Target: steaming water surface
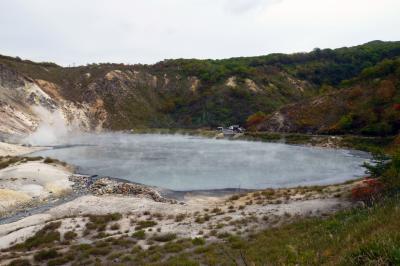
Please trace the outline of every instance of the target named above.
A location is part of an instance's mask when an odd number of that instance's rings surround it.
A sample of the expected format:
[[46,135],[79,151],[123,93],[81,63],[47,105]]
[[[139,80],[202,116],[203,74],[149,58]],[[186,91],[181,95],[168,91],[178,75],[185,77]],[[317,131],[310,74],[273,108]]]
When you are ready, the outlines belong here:
[[272,187],[285,187],[303,185],[330,184],[344,181],[362,176],[364,170],[360,165],[367,160],[366,155],[361,153],[357,155],[345,150],[331,150],[282,144],[240,141],[218,140],[187,136],[173,135],[141,135],[105,134],[103,135],[92,135],[71,140],[68,144],[88,144],[93,146],[76,146],[43,151],[33,154],[56,158],[78,166],[81,173],[116,177],[139,183],[175,190],[200,190],[234,188],[243,188],[252,189]]

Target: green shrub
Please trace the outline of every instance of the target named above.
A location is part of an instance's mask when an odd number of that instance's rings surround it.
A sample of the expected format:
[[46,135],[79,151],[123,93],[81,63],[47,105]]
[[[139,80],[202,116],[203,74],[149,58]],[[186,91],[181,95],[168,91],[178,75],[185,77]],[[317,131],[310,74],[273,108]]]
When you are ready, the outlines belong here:
[[223,233],[219,233],[218,232],[217,237],[221,239],[231,237],[231,234],[227,232],[221,232]]
[[372,123],[361,129],[361,133],[366,135],[375,136],[384,136],[392,134],[393,130],[392,126],[385,122],[381,122],[379,123]]
[[396,192],[400,191],[400,151],[397,151],[391,156],[391,160],[389,165],[386,171],[382,174],[381,181],[385,184],[388,189],[394,192]]
[[89,218],[90,223],[87,223],[86,228],[90,230],[105,231],[106,229],[107,224],[112,221],[117,221],[121,219],[122,217],[123,216],[119,213],[110,213],[112,214],[100,215],[90,215]]
[[12,248],[20,250],[29,250],[33,248],[44,246],[46,246],[50,244],[55,242],[60,241],[60,233],[57,231],[52,231],[54,230],[60,226],[61,222],[57,222],[59,223],[51,223],[47,225],[33,236],[29,238],[23,243],[18,244],[13,247]]
[[168,242],[174,240],[176,238],[176,234],[168,233],[166,234],[156,235],[151,238],[154,240],[160,242]]
[[79,251],[85,251],[90,249],[91,247],[91,245],[89,244],[80,244],[76,246],[74,246],[74,250],[75,249]]
[[44,161],[44,163],[51,164],[51,163],[55,163],[57,160],[47,157],[46,157]]
[[29,260],[25,259],[16,259],[12,261],[7,265],[10,266],[30,266],[31,264]]
[[382,153],[375,153],[372,160],[372,164],[366,162],[363,166],[367,169],[367,173],[371,175],[371,177],[378,178],[385,186],[386,190],[398,192],[400,189],[400,150],[396,150],[391,156],[386,155]]
[[186,218],[186,214],[182,214],[184,213],[176,215],[175,220],[176,222],[180,222],[184,220]]
[[98,234],[94,236],[94,238],[101,239],[101,238],[105,238],[111,235],[109,234],[108,234],[104,232],[103,231],[105,230],[101,229],[104,230],[98,233]]
[[229,200],[234,201],[239,199],[241,197],[238,195],[233,195],[231,196],[230,196]]
[[388,237],[388,241],[382,242],[380,243],[372,242],[362,245],[359,249],[348,256],[348,261],[353,265],[361,265],[359,266],[368,265],[400,265],[400,243],[394,243],[389,240],[391,238]]
[[119,230],[120,229],[120,225],[117,223],[115,223],[111,225],[110,228],[112,230]]
[[110,241],[112,245],[123,247],[127,248],[137,243],[133,240],[126,237],[121,237],[119,238],[112,238],[112,240]]
[[207,213],[202,216],[200,216],[196,217],[195,222],[197,223],[201,223],[199,224],[205,223],[205,222],[210,220],[210,217]]
[[228,242],[233,249],[240,249],[244,247],[245,245],[245,243],[240,237],[236,236],[231,236],[228,238]]
[[122,262],[129,262],[134,260],[134,256],[130,255],[124,255],[122,258]]
[[114,260],[121,257],[124,253],[122,252],[118,252],[110,254],[107,258],[109,260]]
[[338,123],[338,126],[340,129],[347,130],[351,129],[353,123],[353,119],[351,115],[346,115],[342,116]]
[[37,261],[42,261],[51,259],[60,256],[60,253],[56,252],[58,251],[54,249],[51,249],[47,250],[42,250],[38,252],[38,253],[34,255],[34,260]]
[[67,163],[60,161],[60,160],[47,157],[46,157],[43,162],[49,164],[59,164],[65,166],[67,165]]
[[180,252],[185,249],[185,246],[183,244],[174,242],[169,242],[163,246],[164,251],[168,253],[176,253]]
[[136,228],[135,226],[135,230],[140,230],[146,228],[152,227],[158,224],[157,223],[157,222],[149,220],[145,220],[147,221],[140,221],[138,222]]
[[77,233],[76,233],[72,231],[69,231],[64,234],[64,239],[67,240],[71,240],[76,238],[77,237]]
[[93,215],[89,216],[90,221],[94,223],[107,223],[111,221],[117,221],[121,219],[122,218],[122,214],[118,213],[110,213],[112,214],[100,215]]
[[132,234],[132,237],[139,239],[144,239],[146,238],[146,234],[144,230],[140,230],[135,232]]
[[378,178],[382,176],[388,169],[389,168],[391,163],[390,158],[389,156],[380,151],[376,151],[378,152],[373,153],[372,163],[364,163],[363,166],[367,169],[366,171],[370,176],[374,178]]
[[69,262],[73,261],[75,258],[76,257],[72,254],[67,254],[62,257],[56,258],[48,261],[47,266],[53,266],[64,265],[68,263]]
[[92,255],[100,255],[104,256],[109,254],[112,250],[110,247],[92,247],[92,248],[88,250],[88,253]]
[[204,245],[205,243],[205,242],[204,238],[201,238],[197,237],[193,239],[192,240],[192,244],[197,246],[200,245]]
[[28,161],[38,161],[43,159],[44,158],[40,156],[37,156],[33,157],[26,157],[24,158]]
[[21,157],[16,156],[14,157],[10,156],[6,156],[4,157],[0,157],[0,169],[2,169],[7,168],[7,167],[23,160],[23,158]]
[[[181,256],[176,256],[169,258],[166,264],[169,265],[179,265],[192,266],[196,266],[201,265],[197,262],[192,260],[186,256],[184,255],[179,255]],[[217,263],[215,263],[215,264],[219,264]],[[214,266],[214,262],[213,264]]]
[[61,221],[57,221],[59,222],[52,222],[45,225],[41,231],[51,231],[57,229],[61,226]]

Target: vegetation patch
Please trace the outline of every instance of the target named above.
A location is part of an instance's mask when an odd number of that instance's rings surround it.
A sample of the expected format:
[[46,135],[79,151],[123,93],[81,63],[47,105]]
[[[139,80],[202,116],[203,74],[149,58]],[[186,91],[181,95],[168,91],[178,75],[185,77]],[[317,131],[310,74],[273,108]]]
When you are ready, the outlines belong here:
[[30,266],[32,265],[29,260],[25,259],[16,259],[12,261],[7,265],[10,266]]
[[70,253],[65,254],[60,257],[53,259],[52,259],[47,262],[47,266],[53,266],[64,265],[74,260],[75,258],[74,254]]
[[135,230],[139,230],[155,226],[156,224],[157,226],[157,222],[149,220],[144,220],[146,221],[138,221],[137,223],[137,227],[136,225]]
[[144,239],[146,238],[146,234],[144,230],[140,230],[135,232],[132,234],[132,237],[139,239]]
[[69,231],[65,233],[64,236],[64,240],[68,240],[67,241],[75,239],[77,237],[77,233],[73,231]]
[[0,169],[3,169],[15,164],[20,163],[24,163],[30,161],[39,161],[43,159],[44,158],[39,156],[33,157],[29,157],[11,156],[0,156]]
[[168,242],[173,240],[177,238],[176,234],[170,233],[166,233],[168,234],[162,234],[153,236],[152,239],[159,242]]
[[51,157],[46,157],[43,162],[49,164],[59,164],[64,166],[68,165],[66,163],[61,161],[57,159],[49,158]]
[[58,251],[54,249],[50,249],[46,250],[42,250],[35,254],[34,256],[34,260],[37,261],[42,261],[52,259],[57,257],[60,256],[60,253],[56,252]]
[[107,224],[112,221],[117,221],[121,219],[122,217],[123,216],[119,213],[111,213],[113,214],[99,215],[90,215],[89,218],[89,223],[87,223],[86,228],[89,230],[105,231]]
[[46,225],[33,236],[29,238],[23,243],[18,244],[10,248],[12,250],[30,250],[34,248],[50,246],[55,242],[59,242],[60,240],[60,234],[56,229],[60,228],[61,222],[53,222]]
[[197,237],[193,239],[192,240],[192,244],[196,246],[203,245],[205,244],[205,242],[204,238],[201,238]]

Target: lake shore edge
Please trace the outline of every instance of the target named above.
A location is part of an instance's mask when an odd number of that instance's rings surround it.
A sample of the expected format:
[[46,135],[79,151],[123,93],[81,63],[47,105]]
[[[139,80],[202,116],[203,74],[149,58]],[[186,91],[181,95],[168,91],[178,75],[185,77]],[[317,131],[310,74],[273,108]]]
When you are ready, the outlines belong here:
[[[74,197],[64,197],[74,192],[74,186],[87,182],[88,176],[74,175],[74,170],[56,161],[48,163],[40,162],[17,162],[17,168],[25,164],[35,163],[36,167],[49,167],[53,170],[63,168],[70,187],[59,194],[55,193],[47,200],[65,199],[36,213],[29,214],[17,220],[0,225],[0,248],[5,251],[4,255],[0,258],[1,264],[10,262],[14,257],[8,249],[33,237],[43,228],[50,223],[61,222],[61,235],[65,234],[70,229],[76,233],[78,242],[82,240],[91,242],[99,240],[94,232],[87,234],[86,230],[92,216],[102,216],[114,213],[122,214],[122,219],[117,223],[121,226],[117,231],[107,227],[104,233],[104,239],[128,236],[136,232],[137,224],[143,221],[154,220],[155,224],[145,229],[147,234],[157,234],[152,229],[163,234],[174,234],[179,238],[201,238],[205,237],[210,241],[221,241],[219,235],[233,232],[245,235],[296,221],[300,218],[315,217],[324,217],[341,210],[351,208],[357,204],[348,199],[351,189],[359,184],[361,180],[356,180],[334,185],[290,188],[234,191],[236,190],[227,190],[222,193],[188,191],[175,196],[179,199],[168,199],[168,193],[163,193],[146,186],[112,178],[102,179],[96,190],[89,190]],[[145,190],[145,193],[124,193],[114,189],[122,187],[129,191],[132,186],[140,186],[135,189]],[[138,243],[145,250],[152,245],[141,239]],[[25,205],[28,209],[38,205]],[[14,148],[19,151],[19,146]]]

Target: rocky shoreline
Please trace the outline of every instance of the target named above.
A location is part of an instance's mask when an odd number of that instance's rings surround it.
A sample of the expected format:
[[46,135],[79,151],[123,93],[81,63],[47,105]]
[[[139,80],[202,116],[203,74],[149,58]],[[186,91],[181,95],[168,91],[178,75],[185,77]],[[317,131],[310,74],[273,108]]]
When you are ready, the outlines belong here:
[[68,180],[72,182],[71,191],[62,195],[53,195],[45,199],[32,201],[27,203],[22,203],[17,205],[10,211],[1,215],[0,224],[5,224],[17,221],[23,218],[36,214],[42,213],[62,204],[69,202],[86,195],[101,196],[118,196],[142,199],[148,199],[160,203],[178,204],[177,200],[164,197],[154,188],[148,186],[117,179],[110,177],[87,176],[74,174],[69,176]]
[[74,192],[82,194],[92,194],[97,196],[104,195],[112,195],[133,196],[141,198],[146,198],[151,199],[157,202],[167,202],[174,203],[175,201],[164,198],[156,189],[149,187],[144,185],[116,180],[116,179],[109,177],[86,176],[80,175],[73,175],[69,177],[69,181],[73,182],[72,188]]

